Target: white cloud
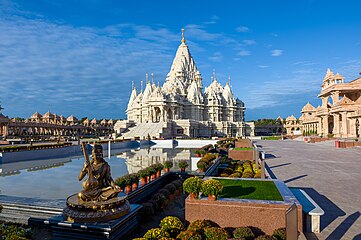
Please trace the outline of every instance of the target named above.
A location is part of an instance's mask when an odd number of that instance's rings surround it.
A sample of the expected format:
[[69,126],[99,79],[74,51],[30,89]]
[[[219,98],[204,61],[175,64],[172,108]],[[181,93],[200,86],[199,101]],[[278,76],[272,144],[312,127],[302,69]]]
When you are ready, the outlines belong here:
[[241,50],[238,54],[240,56],[249,56],[251,54],[250,51],[245,50]]
[[249,32],[250,30],[248,27],[244,26],[238,26],[236,29],[237,32],[241,32],[244,33],[245,32]]
[[272,56],[277,57],[282,55],[283,54],[283,50],[277,49],[272,50],[270,51],[271,55]]
[[242,44],[249,45],[255,45],[256,43],[256,41],[251,39],[249,39],[241,41],[244,43]]
[[269,68],[269,66],[267,65],[258,65],[259,68]]
[[222,56],[221,52],[216,52],[212,55],[214,56],[209,57],[209,60],[217,62],[221,61],[223,58],[223,54]]

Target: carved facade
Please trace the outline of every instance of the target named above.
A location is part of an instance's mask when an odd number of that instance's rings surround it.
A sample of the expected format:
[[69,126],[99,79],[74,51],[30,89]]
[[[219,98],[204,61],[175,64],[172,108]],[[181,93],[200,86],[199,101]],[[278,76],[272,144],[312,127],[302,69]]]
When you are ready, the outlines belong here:
[[[213,72],[212,83],[203,90],[202,77],[191,55],[183,35],[182,36],[182,41],[178,49],[165,82],[162,86],[157,86],[146,77],[146,84],[144,92],[141,88],[139,93],[134,85],[132,91],[126,111],[127,117],[129,122],[133,122],[137,125],[148,123],[168,123],[163,125],[162,129],[167,128],[168,132],[148,132],[153,137],[198,137],[202,136],[206,137],[218,135],[245,136],[245,131],[244,114],[245,108],[243,102],[234,96],[229,81],[223,87],[218,81]],[[131,137],[136,137],[136,134],[131,135],[132,128],[129,133],[124,135]]]
[[360,124],[361,122],[361,77],[347,83],[344,82],[344,77],[339,74],[335,74],[329,69],[328,69],[322,83],[320,94],[318,96],[322,102],[321,106],[315,107],[308,103],[303,107],[300,119],[302,121],[303,131],[308,133],[312,133],[324,136],[333,135],[334,137],[351,138],[359,138],[361,134]]

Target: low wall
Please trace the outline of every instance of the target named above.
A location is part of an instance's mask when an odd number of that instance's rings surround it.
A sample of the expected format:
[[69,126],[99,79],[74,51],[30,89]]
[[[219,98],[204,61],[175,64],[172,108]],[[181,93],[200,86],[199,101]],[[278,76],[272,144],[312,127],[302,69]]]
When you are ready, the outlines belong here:
[[361,146],[361,142],[355,142],[357,141],[349,142],[344,142],[346,141],[342,142],[340,140],[340,148],[349,148],[359,146]]
[[235,148],[245,148],[252,147],[252,141],[248,139],[241,139],[235,142]]
[[216,201],[209,201],[206,197],[196,200],[191,200],[188,196],[186,200],[185,213],[186,221],[190,222],[201,219],[205,219],[210,220],[216,223],[221,227],[232,227],[251,226],[258,227],[267,234],[272,234],[275,229],[286,227],[286,211],[295,203],[297,207],[298,231],[302,233],[302,207],[292,193],[283,182],[275,180],[275,183],[282,196],[285,201],[264,201],[260,200],[221,198]]
[[175,140],[176,146],[177,144],[176,148],[200,148],[207,145],[211,144],[215,145],[218,140]]
[[228,152],[228,157],[234,160],[255,160],[255,156],[257,156],[258,152],[255,150],[238,150],[230,149]]
[[175,141],[171,139],[167,139],[169,140],[151,140],[152,145],[153,144],[154,144],[158,145],[155,147],[164,148],[172,148],[174,147],[174,143]]

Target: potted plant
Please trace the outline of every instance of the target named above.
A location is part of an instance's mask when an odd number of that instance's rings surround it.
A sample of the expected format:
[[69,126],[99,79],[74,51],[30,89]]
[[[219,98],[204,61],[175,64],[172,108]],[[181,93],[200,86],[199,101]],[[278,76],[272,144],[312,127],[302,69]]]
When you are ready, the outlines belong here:
[[196,157],[200,157],[200,150],[195,150],[194,152]]
[[186,162],[188,161],[182,160],[180,161],[179,161],[178,165],[181,170],[181,172],[185,172],[185,169],[190,165]]
[[139,175],[138,173],[134,173],[132,174],[131,174],[132,190],[133,191],[137,189],[138,188],[139,180]]
[[165,161],[164,164],[164,169],[165,173],[168,173],[170,168],[174,167],[173,166],[173,162],[171,161]]
[[153,166],[156,171],[156,178],[159,178],[161,176],[161,172],[164,168],[164,167],[162,163],[155,163],[157,164],[153,164],[155,165]]
[[150,174],[150,179],[151,181],[155,180],[156,174],[156,169],[155,171],[154,167],[150,166],[149,168],[148,166],[149,176]]
[[143,169],[142,169],[138,171],[139,176],[141,180],[142,186],[148,183],[147,178],[149,176],[149,172],[148,172],[147,168]]
[[190,195],[190,199],[198,199],[199,193],[201,190],[203,181],[200,178],[196,177],[191,177],[187,179],[186,179],[183,184],[183,189],[184,191],[189,193]]
[[202,172],[203,172],[207,169],[208,165],[205,161],[201,160],[197,162],[197,167],[201,173]]
[[199,150],[199,153],[202,158],[206,153],[207,152],[203,149]]
[[132,181],[131,176],[132,175],[128,174],[123,176],[124,178],[125,189],[125,193],[128,194],[132,191]]
[[120,177],[115,180],[115,184],[119,186],[122,192],[124,190],[125,186],[125,180],[124,176],[122,176]]
[[204,182],[203,183],[201,187],[202,193],[207,196],[209,200],[216,200],[218,195],[222,193],[223,189],[223,185],[217,180],[213,179],[209,179]]

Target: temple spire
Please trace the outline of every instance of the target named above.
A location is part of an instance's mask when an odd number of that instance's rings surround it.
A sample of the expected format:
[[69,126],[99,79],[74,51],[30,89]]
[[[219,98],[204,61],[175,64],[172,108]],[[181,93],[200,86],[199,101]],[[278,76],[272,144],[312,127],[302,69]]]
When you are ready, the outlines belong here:
[[146,73],[146,74],[146,83],[151,83],[149,82],[148,73]]
[[229,74],[228,79],[228,80],[226,84],[229,85],[230,85],[231,78]]
[[216,71],[217,70],[213,69],[212,76],[212,81],[216,81]]
[[182,28],[182,43],[185,43],[186,41],[184,35],[184,28]]
[[140,92],[144,91],[143,90],[143,80],[141,80],[140,85]]
[[154,82],[154,73],[151,73],[152,85]]
[[134,81],[132,81],[132,89],[135,89]]

